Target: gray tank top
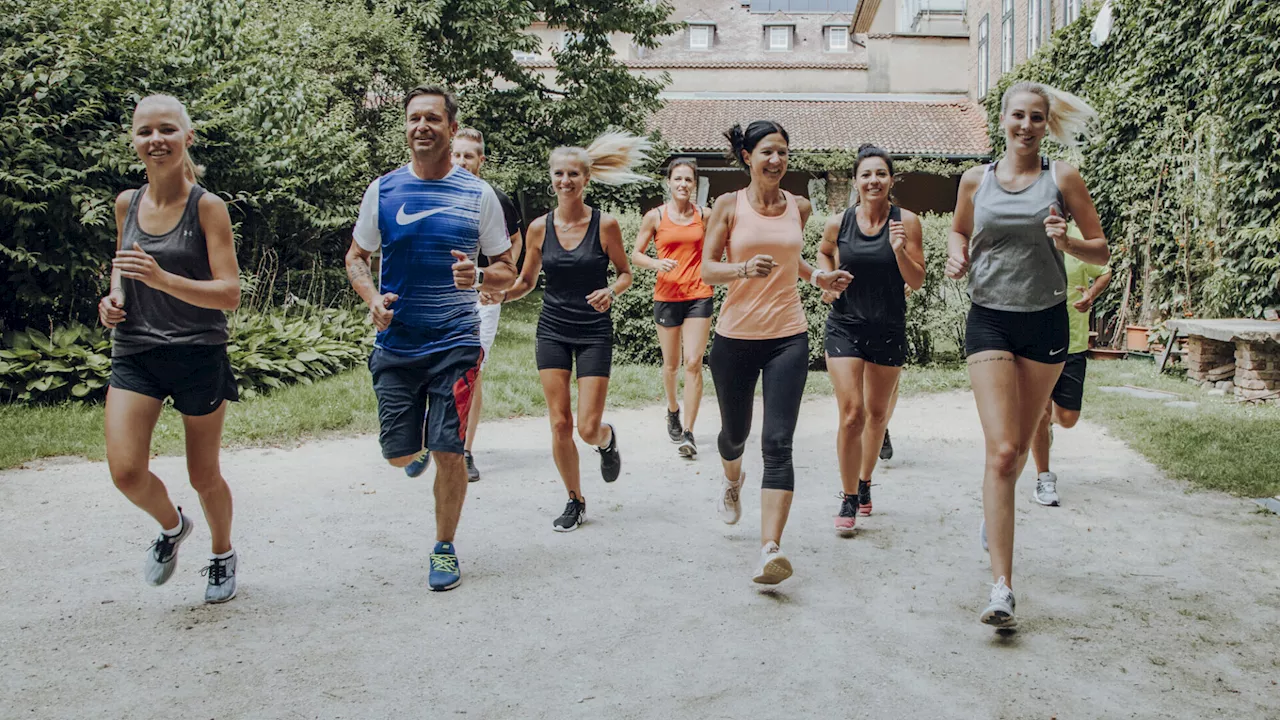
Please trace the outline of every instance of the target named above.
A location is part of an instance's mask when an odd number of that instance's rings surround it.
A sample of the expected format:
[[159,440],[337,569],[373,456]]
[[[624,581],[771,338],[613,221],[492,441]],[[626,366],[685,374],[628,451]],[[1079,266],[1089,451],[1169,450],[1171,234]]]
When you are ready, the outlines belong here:
[[[228,337],[226,316],[223,311],[196,307],[164,292],[149,287],[139,281],[122,278],[127,317],[112,333],[112,357],[119,357],[137,353],[167,344],[208,345],[226,344]],[[149,187],[145,185],[134,193],[125,220],[121,246],[127,250],[137,243],[141,249],[153,256],[160,267],[178,276],[205,281],[212,279],[205,236],[199,222],[198,202],[205,191],[199,185],[193,186],[182,216],[175,227],[162,235],[153,235],[141,230],[138,221],[138,206]]]
[[1042,157],[1040,177],[1023,191],[1011,192],[1003,188],[995,175],[995,164],[988,165],[974,197],[974,231],[970,244],[970,270],[968,287],[972,303],[989,309],[1017,312],[1034,312],[1056,306],[1066,301],[1066,274],[1063,256],[1046,234],[1043,223],[1054,205],[1062,216],[1064,203],[1056,181],[1051,160]]

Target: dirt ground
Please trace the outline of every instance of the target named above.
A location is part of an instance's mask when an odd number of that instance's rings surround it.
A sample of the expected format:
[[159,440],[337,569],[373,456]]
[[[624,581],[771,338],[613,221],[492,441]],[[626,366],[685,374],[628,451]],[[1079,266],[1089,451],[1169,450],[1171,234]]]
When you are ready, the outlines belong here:
[[[1241,498],[1187,490],[1089,422],[1057,434],[1055,449],[1064,507],[1047,509],[1030,503],[1030,470],[1020,483],[1015,575],[1021,631],[1005,640],[978,622],[990,578],[979,538],[980,432],[970,395],[950,394],[904,399],[891,426],[898,456],[876,475],[875,512],[849,540],[831,531],[839,487],[834,454],[835,403],[828,398],[806,402],[795,444],[798,489],[784,545],[797,574],[772,593],[749,582],[758,546],[758,492],[744,492],[744,521],[723,526],[713,512],[718,479],[713,405],[697,427],[703,454],[695,463],[679,459],[666,437],[661,408],[607,413],[618,428],[625,470],[612,487],[597,479],[595,454],[583,450],[589,523],[573,534],[551,532],[564,501],[542,418],[486,423],[476,453],[485,478],[471,487],[457,544],[465,582],[447,594],[426,591],[426,558],[433,538],[431,476],[414,480],[382,464],[373,436],[226,453],[224,470],[236,495],[240,596],[224,606],[203,606],[201,567],[209,538],[179,458],[156,459],[153,467],[198,523],[171,582],[158,590],[142,583],[141,567],[154,525],[113,490],[104,463],[51,461],[0,474],[0,718],[1037,718],[1280,718],[1280,518]],[[758,433],[747,451],[749,483],[759,487]]]

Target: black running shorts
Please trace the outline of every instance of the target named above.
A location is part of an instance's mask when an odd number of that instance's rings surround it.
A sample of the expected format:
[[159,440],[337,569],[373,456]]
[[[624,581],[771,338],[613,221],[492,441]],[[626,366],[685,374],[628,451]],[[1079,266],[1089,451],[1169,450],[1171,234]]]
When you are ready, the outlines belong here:
[[665,327],[680,327],[686,318],[711,318],[713,313],[713,298],[703,298],[685,301],[654,301],[654,319],[657,325]]
[[1017,312],[996,310],[973,304],[967,316],[965,343],[966,357],[985,351],[996,350],[1009,352],[1017,356],[1041,363],[1052,364],[1065,362],[1069,337],[1069,327],[1066,302],[1047,309],[1033,312]]
[[380,422],[380,442],[384,458],[389,459],[414,455],[429,447],[434,452],[462,454],[472,393],[483,355],[480,346],[466,346],[445,350],[420,357],[403,357],[375,348],[369,359]]
[[905,363],[907,347],[904,329],[891,328],[889,329],[838,322],[829,318],[826,324],[824,347],[827,356],[833,358],[849,357],[862,359],[867,362],[881,366],[900,367]]
[[1087,363],[1087,352],[1068,354],[1065,365],[1052,393],[1052,401],[1058,406],[1066,410],[1080,412],[1082,404]]
[[572,370],[576,367],[576,377],[609,377],[611,373],[612,347],[610,340],[604,339],[592,339],[574,342],[538,335],[535,344],[535,357],[538,370],[551,369]]
[[196,417],[213,413],[226,401],[235,401],[239,399],[237,384],[227,354],[226,345],[196,345],[171,344],[155,347],[141,352],[112,358],[109,386],[163,400],[172,396],[175,409],[182,415]]

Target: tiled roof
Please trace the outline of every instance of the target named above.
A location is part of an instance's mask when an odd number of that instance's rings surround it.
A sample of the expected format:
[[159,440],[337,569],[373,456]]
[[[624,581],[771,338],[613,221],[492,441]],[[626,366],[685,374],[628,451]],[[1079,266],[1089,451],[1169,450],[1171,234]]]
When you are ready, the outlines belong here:
[[651,119],[651,126],[660,129],[665,140],[683,151],[725,150],[726,144],[722,133],[734,124],[760,119],[776,120],[787,129],[794,150],[855,150],[864,142],[874,143],[893,153],[981,156],[990,153],[985,112],[969,101],[933,102],[890,100],[819,101],[763,99],[672,99]]
[[[620,61],[627,67],[634,69],[818,69],[845,70],[868,70],[866,62],[811,59],[796,59],[785,57],[774,59],[747,60],[727,58],[717,59],[707,54],[700,58],[669,58],[657,57],[642,59],[624,59]],[[555,68],[555,61],[546,57],[520,61],[522,65],[532,68]]]

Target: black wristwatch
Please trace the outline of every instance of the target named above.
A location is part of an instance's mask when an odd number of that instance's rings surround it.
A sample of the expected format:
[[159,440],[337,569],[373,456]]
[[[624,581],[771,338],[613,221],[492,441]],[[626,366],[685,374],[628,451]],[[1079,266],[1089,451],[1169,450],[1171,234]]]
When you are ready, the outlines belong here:
[[475,282],[472,288],[478,290],[484,282],[484,276],[485,272],[484,268],[477,268]]

